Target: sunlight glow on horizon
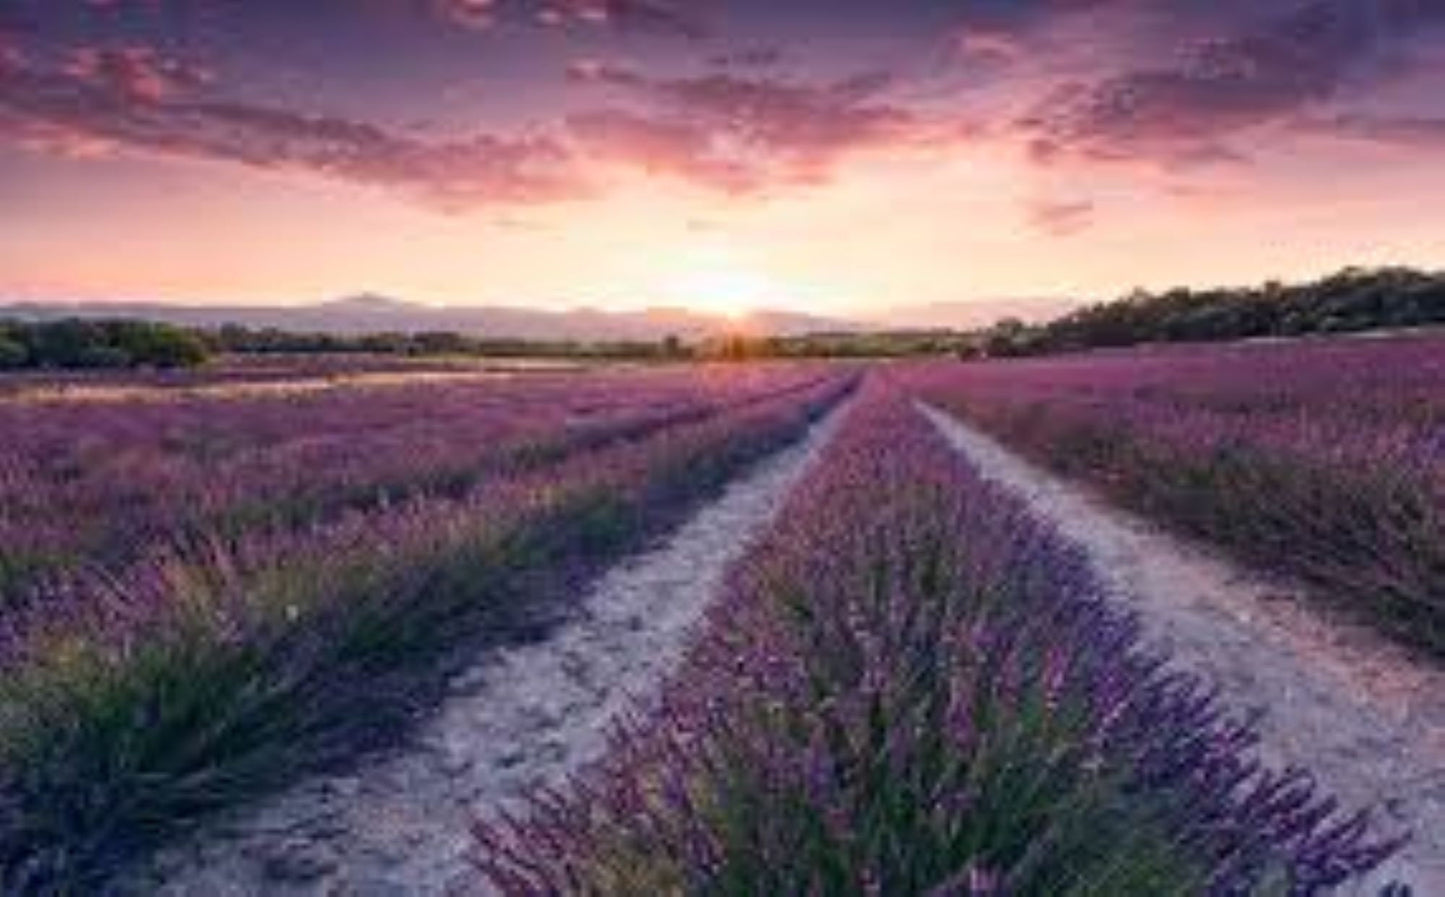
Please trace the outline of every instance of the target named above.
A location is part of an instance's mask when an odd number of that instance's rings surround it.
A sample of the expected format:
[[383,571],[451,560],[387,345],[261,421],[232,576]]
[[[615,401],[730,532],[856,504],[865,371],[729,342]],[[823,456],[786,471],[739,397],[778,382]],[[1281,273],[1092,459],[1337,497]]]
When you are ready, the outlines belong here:
[[[543,1],[497,4],[496,22],[454,21],[441,2],[342,4],[300,15],[258,5],[200,2],[233,39],[218,43],[149,0],[106,0],[74,15],[61,3],[30,3],[23,29],[0,19],[0,301],[160,302],[193,305],[304,305],[367,292],[434,306],[631,311],[678,306],[740,319],[761,308],[851,319],[924,306],[1115,298],[1134,288],[1207,287],[1314,278],[1347,265],[1438,265],[1445,261],[1445,228],[1423,197],[1445,192],[1445,67],[1445,18],[1404,3],[1394,30],[1342,42],[1289,11],[1229,0],[1165,21],[1135,4],[961,4],[944,16],[931,3],[839,3],[824,16],[737,0],[704,38],[658,27],[657,12],[689,3],[616,4],[617,15],[540,25],[527,11]],[[1205,35],[1223,42],[1250,77],[1226,77],[1183,52]],[[1283,65],[1271,35],[1299,35]],[[301,78],[316,91],[297,105]]]
[[718,314],[731,319],[740,319],[750,313],[776,304],[781,294],[777,287],[765,277],[752,272],[738,270],[700,269],[682,276],[668,292],[677,303],[693,310]]

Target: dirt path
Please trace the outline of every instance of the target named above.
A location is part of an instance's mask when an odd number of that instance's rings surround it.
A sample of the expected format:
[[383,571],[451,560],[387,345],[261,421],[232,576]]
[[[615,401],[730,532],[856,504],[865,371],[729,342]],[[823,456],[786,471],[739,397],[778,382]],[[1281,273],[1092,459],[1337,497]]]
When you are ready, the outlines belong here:
[[162,884],[144,889],[170,897],[238,897],[242,895],[381,897],[469,894],[483,891],[465,860],[474,815],[494,813],[535,782],[554,782],[602,753],[606,722],[632,699],[644,697],[679,656],[688,633],[720,585],[723,572],[770,520],[781,500],[830,437],[844,411],[840,408],[816,425],[804,441],[763,462],[728,487],[723,497],[695,514],[661,546],[622,563],[596,583],[575,617],[544,641],[501,651],[454,681],[453,694],[407,750],[347,775],[320,778],[222,822],[204,840],[169,851],[155,863]]
[[1414,831],[1415,842],[1360,890],[1368,894],[1393,877],[1413,885],[1417,897],[1445,896],[1445,671],[1411,661],[1402,650],[1361,627],[1323,619],[1299,601],[1299,591],[1246,574],[1210,550],[1184,542],[1017,457],[995,441],[934,408],[921,408],[947,438],[990,478],[1021,493],[1037,513],[1085,548],[1112,594],[1140,615],[1147,637],[1170,648],[1180,666],[1206,675],[1221,686],[1226,701],[1238,709],[1264,707],[1261,754],[1269,763],[1308,766],[1347,808],[1374,807],[1382,824]]

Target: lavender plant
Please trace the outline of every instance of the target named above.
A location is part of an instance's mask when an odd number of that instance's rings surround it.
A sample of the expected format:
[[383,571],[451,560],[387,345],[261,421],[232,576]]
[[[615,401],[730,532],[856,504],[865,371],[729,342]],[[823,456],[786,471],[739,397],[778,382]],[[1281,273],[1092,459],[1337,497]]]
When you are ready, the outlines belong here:
[[0,891],[23,894],[94,890],[115,866],[204,811],[245,798],[394,738],[437,693],[452,664],[475,649],[546,622],[549,607],[602,565],[668,525],[688,504],[717,489],[743,466],[796,437],[852,386],[850,375],[813,376],[786,389],[747,393],[716,413],[485,481],[462,496],[423,495],[302,530],[265,530],[208,538],[183,551],[159,547],[123,569],[60,578],[31,607],[6,614],[0,660]]
[[382,507],[420,496],[460,497],[486,480],[556,463],[574,454],[644,437],[666,427],[704,419],[736,404],[815,385],[825,373],[802,366],[778,366],[717,377],[703,369],[573,376],[540,375],[497,381],[338,389],[323,393],[261,398],[184,398],[153,402],[0,403],[0,580],[0,606],[24,603],[36,583],[73,568],[123,565],[161,541],[186,541],[201,536],[312,527],[353,511]]
[[1191,535],[1215,542],[1257,568],[1300,578],[1314,585],[1317,596],[1407,642],[1433,653],[1445,652],[1445,469],[1440,460],[1445,431],[1445,337],[1433,336],[1249,346],[1194,347],[1004,363],[934,365],[915,370],[909,378],[920,396],[968,419],[1049,467],[1086,480],[1123,504]]
[[787,503],[771,532],[736,569],[681,669],[657,698],[617,726],[608,758],[560,788],[536,792],[523,813],[479,823],[477,863],[492,884],[506,894],[928,894],[932,895],[1317,894],[1374,867],[1400,843],[1370,835],[1365,816],[1341,817],[1303,771],[1268,772],[1251,759],[1253,729],[1224,712],[1207,686],[1140,648],[1135,622],[1107,605],[1079,555],[946,448],[897,391],[875,379],[858,401],[836,443]]

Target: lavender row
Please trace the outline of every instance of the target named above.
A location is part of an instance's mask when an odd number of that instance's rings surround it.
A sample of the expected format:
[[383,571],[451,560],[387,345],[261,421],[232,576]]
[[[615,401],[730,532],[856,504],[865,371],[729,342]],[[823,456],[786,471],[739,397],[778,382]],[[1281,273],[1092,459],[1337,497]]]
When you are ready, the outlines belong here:
[[559,789],[534,794],[525,813],[478,825],[478,867],[506,894],[929,894],[933,895],[1316,894],[1374,867],[1398,845],[1371,836],[1364,816],[1342,818],[1303,771],[1267,772],[1251,758],[1252,728],[1222,712],[1208,687],[1140,649],[1135,622],[1106,605],[1082,558],[1012,498],[982,480],[939,440],[894,387],[875,381],[858,401],[835,443],[790,499],[769,535],[740,563],[683,665],[658,700],[618,725],[608,758]]
[[1119,502],[1192,535],[1214,541],[1256,567],[1305,579],[1325,599],[1428,651],[1445,652],[1445,337],[1427,337],[1179,350],[980,365],[938,365],[913,373],[919,394],[977,424],[1046,465],[1095,484]]
[[161,402],[102,402],[68,405],[0,403],[0,565],[0,596],[15,597],[50,572],[76,567],[124,563],[156,541],[193,538],[205,532],[307,526],[349,509],[383,506],[423,494],[461,495],[482,481],[674,424],[699,420],[735,403],[807,386],[820,376],[814,369],[778,366],[758,372],[725,377],[685,370],[588,376],[546,376],[413,387],[338,389],[324,394],[261,399],[183,399]]
[[811,385],[565,460],[555,465],[488,481],[462,497],[423,496],[307,531],[254,533],[209,541],[187,553],[159,553],[118,577],[76,577],[38,613],[13,615],[0,703],[0,892],[26,894],[100,887],[95,877],[202,812],[275,787],[298,775],[395,739],[419,709],[439,697],[448,670],[482,646],[530,634],[598,568],[666,526],[691,503],[717,490],[742,467],[796,437],[851,387],[850,376],[835,374]]
[[[260,386],[283,386],[297,382],[336,381],[349,378],[385,376],[403,377],[481,373],[516,370],[529,364],[527,360],[437,356],[417,356],[334,353],[276,353],[258,354],[225,354],[200,367],[161,369],[9,369],[0,381],[0,398],[32,396],[36,394],[75,397],[89,391],[113,388],[158,393]],[[578,368],[584,365],[558,362],[556,369]]]

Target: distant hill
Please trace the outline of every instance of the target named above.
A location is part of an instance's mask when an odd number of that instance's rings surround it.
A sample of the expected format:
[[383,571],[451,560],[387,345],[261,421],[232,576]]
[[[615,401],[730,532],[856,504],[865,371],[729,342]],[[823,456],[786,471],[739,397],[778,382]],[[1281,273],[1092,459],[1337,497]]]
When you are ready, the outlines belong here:
[[680,308],[660,307],[637,311],[614,312],[585,308],[556,312],[505,306],[430,306],[374,294],[362,294],[306,306],[211,306],[137,302],[33,303],[0,304],[0,316],[31,320],[49,320],[66,317],[99,318],[137,318],[212,329],[229,323],[255,328],[271,327],[294,332],[318,332],[352,335],[383,332],[449,331],[493,338],[595,342],[637,340],[656,341],[672,334],[686,341],[737,331],[758,336],[797,336],[819,333],[853,332],[863,328],[859,323],[788,312],[763,310],[735,319]]

